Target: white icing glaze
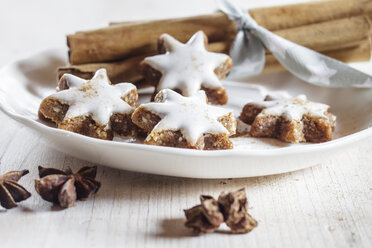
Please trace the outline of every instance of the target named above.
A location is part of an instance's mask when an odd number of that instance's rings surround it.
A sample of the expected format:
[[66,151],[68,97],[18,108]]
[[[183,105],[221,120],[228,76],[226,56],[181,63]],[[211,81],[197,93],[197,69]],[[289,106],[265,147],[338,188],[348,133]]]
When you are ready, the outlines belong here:
[[[141,105],[146,109],[161,117],[161,121],[156,125],[152,131],[153,132],[165,130],[171,130],[175,131],[180,130],[187,140],[193,145],[194,145],[201,136],[206,133],[219,134],[229,134],[229,131],[217,120],[221,117],[227,115],[232,114],[232,110],[227,109],[210,105],[206,103],[207,99],[204,91],[199,91],[195,94],[189,97],[185,97],[169,89],[164,89],[157,94],[162,94],[162,101],[149,103]],[[151,137],[151,133],[148,137]]]
[[223,86],[214,72],[215,69],[226,61],[230,57],[224,54],[208,52],[205,47],[204,40],[204,33],[200,31],[193,35],[191,39],[185,44],[179,42],[167,34],[163,34],[160,38],[164,40],[164,44],[167,52],[163,54],[145,58],[145,62],[155,69],[161,72],[162,76],[157,87],[157,91],[164,89],[177,89],[181,90],[182,94],[186,96],[191,96],[201,89],[201,85],[211,88],[218,88]]
[[308,115],[314,117],[323,117],[328,118],[325,114],[329,108],[329,106],[325,104],[308,101],[306,95],[299,95],[296,97],[281,99],[275,99],[267,101],[251,102],[251,103],[260,107],[264,108],[259,115],[277,115],[285,117],[292,120],[301,120],[304,115]]
[[120,83],[115,85],[111,85],[105,69],[99,69],[95,74],[91,80],[84,80],[69,74],[64,75],[67,79],[70,88],[65,90],[63,90],[49,96],[51,98],[56,99],[63,104],[68,104],[69,108],[64,118],[65,119],[81,116],[90,116],[99,124],[108,126],[110,118],[113,113],[129,113],[134,109],[121,98],[124,97],[132,90],[136,87],[130,83]]
[[[67,84],[68,88],[75,87],[80,87],[82,84],[87,83],[88,80],[86,80],[71,74],[67,74],[67,73],[62,76]],[[64,90],[60,88],[60,84],[59,86],[58,84],[57,91]]]

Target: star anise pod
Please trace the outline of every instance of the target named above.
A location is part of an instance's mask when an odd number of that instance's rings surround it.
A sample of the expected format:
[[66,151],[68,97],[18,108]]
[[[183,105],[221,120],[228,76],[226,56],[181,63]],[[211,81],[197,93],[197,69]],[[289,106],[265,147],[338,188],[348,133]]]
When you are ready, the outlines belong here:
[[24,170],[20,171],[11,171],[7,173],[0,176],[0,200],[1,206],[2,206],[7,209],[10,209],[18,206],[16,203],[25,200],[31,196],[31,194],[23,187],[17,183],[20,179],[20,178],[29,173],[29,171],[27,170]]
[[201,204],[189,209],[184,210],[186,217],[187,221],[185,224],[186,227],[192,228],[194,232],[199,234],[201,233],[214,232],[220,225],[224,220],[223,214],[221,213],[219,208],[218,203],[212,196],[202,195],[200,197]]
[[52,168],[46,168],[38,166],[40,179],[35,180],[35,189],[44,200],[60,205],[63,208],[67,208],[72,206],[76,200],[80,200],[84,201],[99,190],[101,183],[95,180],[97,170],[97,166],[81,168],[77,173],[73,173],[70,168],[63,170]]
[[257,226],[257,222],[248,212],[248,204],[245,189],[244,188],[227,194],[221,193],[218,199],[218,201],[226,223],[230,228],[233,233],[248,233]]
[[245,190],[243,187],[242,189],[226,194],[222,192],[217,200],[210,196],[201,195],[200,200],[201,200],[201,204],[185,211],[187,222],[185,223],[186,227],[192,228],[198,234],[202,233],[213,232],[219,227],[221,223],[226,222],[227,226],[230,227],[232,233],[248,233],[257,226],[257,221],[248,214],[248,204]]

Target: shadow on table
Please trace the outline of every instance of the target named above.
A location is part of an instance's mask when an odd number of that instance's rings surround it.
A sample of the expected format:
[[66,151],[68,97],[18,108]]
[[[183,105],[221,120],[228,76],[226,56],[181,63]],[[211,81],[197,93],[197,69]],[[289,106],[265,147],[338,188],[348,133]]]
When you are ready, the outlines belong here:
[[[170,199],[178,194],[180,197],[184,197],[190,193],[195,193],[195,204],[198,204],[198,198],[200,194],[210,194],[216,196],[223,191],[227,192],[245,187],[249,196],[249,190],[253,190],[260,186],[274,184],[284,182],[298,172],[285,173],[283,174],[259,177],[229,179],[198,179],[171,177],[146,174],[119,170],[100,166],[97,180],[101,181],[102,185],[101,189],[95,197],[98,200],[120,198],[129,201],[134,201],[144,199],[148,199],[151,201],[156,201],[156,196],[164,198],[164,200]],[[302,174],[307,171],[311,172],[311,169],[305,169],[298,173]],[[185,209],[192,206],[184,206]]]
[[154,236],[162,238],[179,238],[192,237],[197,236],[189,229],[188,229],[184,226],[185,220],[184,218],[177,218],[173,219],[166,219],[162,220],[161,225],[161,229],[162,229],[160,233],[155,233]]
[[[201,236],[195,233],[190,229],[185,227],[185,223],[186,219],[184,218],[176,218],[172,219],[165,219],[161,221],[161,232],[152,234],[158,238],[175,239],[192,237],[196,237]],[[216,232],[214,233],[231,235],[231,231],[229,230],[223,230],[219,229],[215,231]]]

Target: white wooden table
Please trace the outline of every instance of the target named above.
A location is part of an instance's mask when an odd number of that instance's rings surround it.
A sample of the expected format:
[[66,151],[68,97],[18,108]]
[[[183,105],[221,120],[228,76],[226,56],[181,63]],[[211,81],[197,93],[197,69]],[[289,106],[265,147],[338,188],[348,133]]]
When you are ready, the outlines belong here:
[[[91,164],[66,155],[50,148],[41,141],[41,137],[30,129],[23,127],[0,112],[0,173],[10,170],[29,169],[31,173],[19,181],[33,194],[31,198],[21,203],[18,208],[10,210],[0,210],[0,247],[145,247],[372,247],[372,139],[365,140],[344,150],[332,159],[312,168],[287,174],[255,178],[224,180],[202,180],[165,177],[122,171],[99,166],[98,178],[102,183],[102,187],[96,196],[85,202],[78,202],[71,209],[61,210],[42,200],[35,191],[33,179],[37,177],[37,165],[64,168],[69,166],[75,169]],[[103,26],[112,21],[168,17],[208,13],[215,10],[214,0],[203,1],[189,0],[184,2],[167,0],[151,1],[142,0],[130,1],[80,1],[68,0],[61,2],[43,0],[18,2],[11,0],[2,0],[0,11],[0,67],[19,57],[30,55],[42,49],[65,44],[65,34],[79,30]],[[252,214],[259,222],[259,226],[248,235],[236,235],[217,233],[194,237],[183,227],[184,219],[183,210],[198,203],[199,193],[210,194],[217,196],[219,192],[246,187]],[[269,5],[276,1],[263,0],[250,4],[242,0],[237,2],[246,7]]]

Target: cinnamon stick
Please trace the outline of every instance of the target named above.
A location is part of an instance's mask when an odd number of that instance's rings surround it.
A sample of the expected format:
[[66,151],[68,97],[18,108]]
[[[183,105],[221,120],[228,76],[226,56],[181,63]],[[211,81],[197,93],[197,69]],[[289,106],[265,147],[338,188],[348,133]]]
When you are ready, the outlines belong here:
[[[232,40],[235,36],[236,32],[236,28],[235,23],[231,21],[222,13],[215,13],[213,14],[193,17],[141,22],[127,23],[90,31],[82,32],[67,36],[67,42],[70,49],[69,54],[69,59],[71,64],[80,64],[113,61],[138,55],[148,53],[152,53],[156,51],[156,40],[163,33],[168,33],[182,42],[186,42],[196,31],[203,30],[206,34],[211,42]],[[255,20],[261,25],[271,30],[285,29],[315,23],[319,23],[340,18],[346,18],[372,12],[372,0],[335,0],[329,1],[265,8],[255,9],[249,11]]]
[[202,29],[208,37],[210,42],[232,40],[236,34],[236,28],[234,23],[229,20],[226,16],[219,13],[214,14],[188,18],[181,18],[165,20],[142,22],[130,24],[116,25],[92,31],[82,32],[67,36],[67,43],[70,49],[69,54],[69,59],[71,64],[78,64],[98,62],[112,61],[141,54],[157,52],[157,40],[160,35],[164,33],[169,33],[181,42],[185,42],[190,39],[193,34]]
[[[356,47],[367,42],[370,36],[370,25],[368,16],[359,16],[348,18],[308,25],[299,27],[276,31],[277,34],[296,43],[320,52],[326,51],[329,52],[333,50],[343,52],[345,48]],[[156,50],[149,53],[145,53],[115,62],[91,63],[60,68],[59,73],[70,73],[85,78],[91,78],[96,70],[100,68],[106,68],[111,79],[115,83],[126,81],[136,82],[142,79],[138,72],[138,65],[145,57],[154,55],[158,52]],[[232,40],[218,42],[209,43],[208,50],[215,52],[219,52],[228,53]],[[277,66],[269,66],[270,70]],[[357,59],[359,56],[360,50],[357,50],[358,54]],[[367,56],[371,53],[366,51]],[[347,59],[343,62],[349,62]],[[267,51],[268,55],[271,52]]]
[[365,14],[372,13],[372,0],[333,0],[331,1],[326,1],[305,3],[289,5],[260,8],[249,10],[250,15],[255,19],[258,24],[272,31],[277,30],[300,26],[332,20],[346,18]]
[[[118,62],[87,64],[63,67],[58,69],[59,78],[65,73],[70,73],[83,78],[90,79],[94,75],[95,71],[101,68],[106,68],[110,79],[114,83],[124,82],[127,81],[132,82],[140,88],[148,86],[143,80],[138,70],[138,65],[141,60],[148,55],[142,55]],[[344,62],[368,61],[370,57],[371,46],[368,37],[354,46],[321,52],[324,54]],[[266,54],[266,63],[263,72],[266,73],[286,70],[279,63],[272,54]],[[229,45],[226,43],[212,43],[208,46],[210,51],[220,52],[224,52]]]
[[[370,36],[371,23],[367,15],[362,16],[358,16],[319,23],[280,30],[273,32],[284,38],[292,41],[298,44],[317,51],[323,51],[338,50],[340,49],[359,45],[361,41]],[[220,41],[220,44],[231,44],[233,41],[228,41],[224,43]],[[212,51],[221,52],[222,50],[217,49]],[[225,51],[229,51],[228,47]],[[267,50],[266,53],[270,53]]]
[[[321,53],[328,56],[346,63],[358,62],[369,61],[371,58],[371,45],[369,40],[367,38],[358,45],[353,47],[345,48],[337,50],[327,51]],[[264,69],[263,68],[263,73],[268,73],[281,71],[285,71],[285,69],[275,58],[272,54],[266,54],[266,61]]]
[[357,45],[370,36],[371,26],[370,21],[368,16],[356,16],[354,17],[334,20],[287,29],[275,31],[276,34],[303,46],[318,51],[336,50]]

